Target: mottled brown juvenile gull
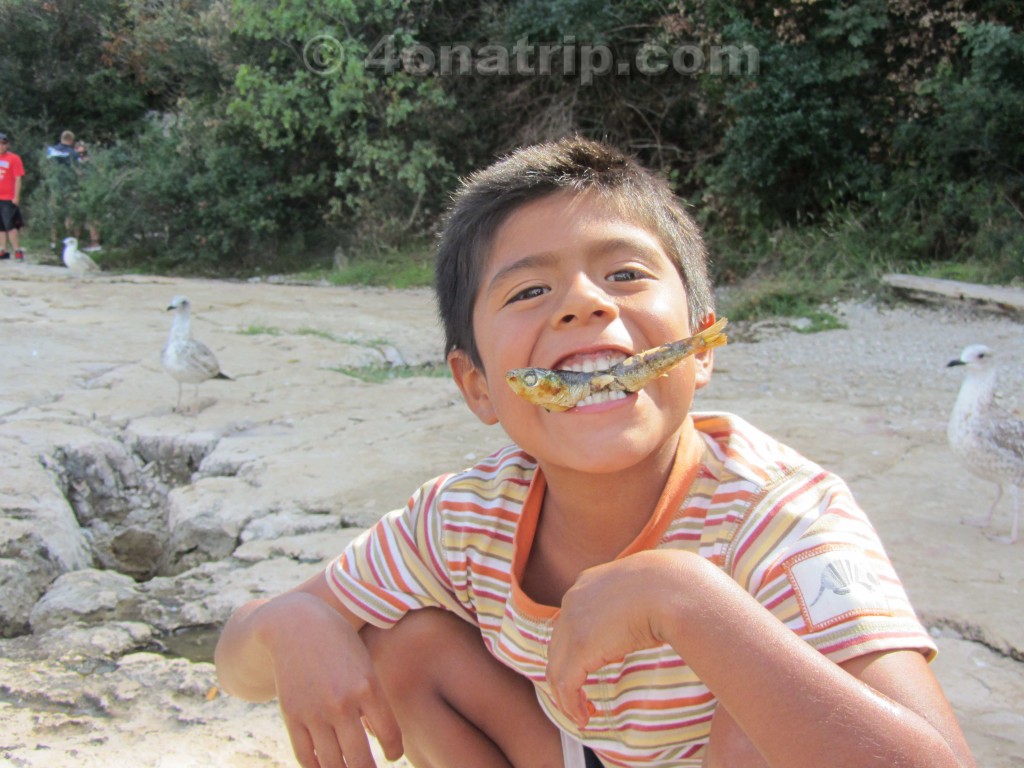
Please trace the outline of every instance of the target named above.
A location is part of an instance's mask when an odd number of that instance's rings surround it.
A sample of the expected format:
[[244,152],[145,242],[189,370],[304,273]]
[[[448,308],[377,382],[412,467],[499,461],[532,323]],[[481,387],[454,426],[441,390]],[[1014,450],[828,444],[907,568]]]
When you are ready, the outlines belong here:
[[167,310],[175,313],[168,340],[162,352],[161,360],[164,368],[178,383],[178,396],[175,411],[181,411],[182,385],[188,383],[196,385],[194,408],[198,410],[198,399],[199,385],[209,379],[232,379],[220,371],[220,365],[214,353],[203,343],[192,338],[190,327],[190,303],[186,296],[174,296]]
[[966,372],[948,424],[947,436],[952,450],[973,474],[997,484],[998,490],[996,497],[986,516],[978,521],[967,521],[984,526],[989,525],[996,507],[1006,487],[1010,489],[1014,507],[1010,536],[1000,538],[1011,543],[1017,539],[1020,511],[1020,491],[1024,481],[1024,422],[999,410],[994,403],[997,370],[992,351],[987,346],[975,344],[965,348],[960,357],[949,362],[948,366],[966,366]]
[[68,237],[63,240],[64,247],[62,257],[64,264],[75,277],[80,279],[81,276],[89,272],[97,272],[101,271],[98,265],[86,254],[78,249],[78,242],[76,238],[72,237]]

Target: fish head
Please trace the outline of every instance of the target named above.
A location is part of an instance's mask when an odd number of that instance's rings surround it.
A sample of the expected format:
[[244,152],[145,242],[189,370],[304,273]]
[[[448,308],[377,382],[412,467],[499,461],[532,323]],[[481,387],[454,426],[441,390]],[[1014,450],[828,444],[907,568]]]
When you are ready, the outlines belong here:
[[541,406],[550,411],[562,411],[572,407],[571,403],[567,404],[562,401],[567,394],[566,388],[560,377],[554,372],[546,369],[529,367],[510,370],[506,375],[506,380],[513,391],[517,394],[533,404]]

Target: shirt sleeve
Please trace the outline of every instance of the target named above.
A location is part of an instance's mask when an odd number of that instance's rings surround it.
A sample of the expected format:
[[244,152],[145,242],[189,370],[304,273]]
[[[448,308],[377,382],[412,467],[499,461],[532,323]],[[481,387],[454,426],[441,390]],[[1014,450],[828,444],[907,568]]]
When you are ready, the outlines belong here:
[[727,561],[734,578],[791,630],[836,663],[875,651],[910,649],[919,650],[930,659],[936,654],[936,646],[917,618],[901,582],[873,526],[841,479],[812,464],[784,474],[770,485],[739,529]]
[[405,507],[389,513],[349,545],[341,555],[329,564],[326,571],[327,581],[335,595],[351,610],[370,624],[384,628],[394,625],[410,610],[432,607],[451,611],[468,621],[474,621],[470,605],[459,600],[451,578],[443,540],[443,522],[439,502],[447,477],[440,477],[422,486],[410,499]]

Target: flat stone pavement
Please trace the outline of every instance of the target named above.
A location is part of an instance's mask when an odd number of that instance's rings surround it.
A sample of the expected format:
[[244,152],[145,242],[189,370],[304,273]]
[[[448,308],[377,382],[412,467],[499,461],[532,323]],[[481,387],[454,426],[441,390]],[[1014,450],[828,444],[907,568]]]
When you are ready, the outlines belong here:
[[[203,481],[208,493],[273,512],[294,503],[336,514],[349,525],[367,526],[432,475],[468,464],[506,442],[502,432],[477,424],[448,378],[411,378],[369,384],[343,373],[349,368],[398,360],[411,365],[441,361],[441,341],[429,292],[103,275],[77,282],[61,267],[0,264],[0,318],[4,352],[0,368],[0,433],[23,437],[26,451],[68,427],[174,434],[216,433],[220,460],[249,471]],[[945,444],[945,422],[961,379],[944,365],[968,343],[989,343],[1001,356],[1003,404],[1016,410],[1024,376],[1024,340],[1019,323],[1005,317],[929,307],[841,306],[845,329],[807,335],[778,322],[737,327],[729,346],[716,352],[716,373],[710,386],[698,394],[697,409],[735,411],[846,479],[878,528],[913,601],[941,649],[934,668],[957,712],[981,767],[1024,766],[1024,540],[1009,546],[990,537],[1009,530],[1010,503],[1005,498],[988,533],[960,521],[988,510],[995,488],[963,472]],[[65,659],[23,653],[25,640],[0,642],[0,766],[118,765],[189,766],[282,766],[294,764],[275,706],[242,703],[218,692],[212,666],[140,653],[77,668]],[[177,385],[160,368],[159,354],[171,322],[165,307],[176,293],[193,301],[193,333],[213,349],[233,381],[202,384],[195,416],[173,413]],[[0,467],[3,488],[16,492],[18,479]],[[280,590],[292,585],[298,572],[283,571]]]

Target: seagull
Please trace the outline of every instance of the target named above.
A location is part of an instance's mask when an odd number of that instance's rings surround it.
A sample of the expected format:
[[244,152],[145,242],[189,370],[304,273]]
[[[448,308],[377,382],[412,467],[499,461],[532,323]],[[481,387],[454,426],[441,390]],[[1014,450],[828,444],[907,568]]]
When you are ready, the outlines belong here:
[[101,271],[98,265],[86,254],[78,249],[78,242],[76,238],[72,237],[68,237],[63,240],[64,248],[62,256],[65,266],[79,279],[85,274],[89,272],[97,272]]
[[1010,536],[1001,540],[1011,543],[1017,539],[1020,513],[1020,492],[1024,482],[1024,422],[1000,411],[993,403],[997,371],[992,351],[984,345],[974,344],[966,347],[959,358],[950,361],[947,366],[966,366],[966,373],[949,420],[947,435],[951,449],[965,464],[969,471],[979,477],[997,483],[998,493],[985,519],[966,521],[984,527],[990,524],[995,508],[1002,497],[1004,489],[1009,485],[1014,505],[1014,514]]
[[198,399],[199,385],[204,381],[210,379],[232,379],[220,371],[219,363],[211,349],[201,342],[191,337],[190,322],[190,303],[186,296],[174,296],[167,310],[175,313],[168,340],[162,352],[161,361],[164,368],[178,383],[178,397],[175,411],[181,411],[182,385],[186,383],[194,384],[196,388],[194,408],[198,409]]

